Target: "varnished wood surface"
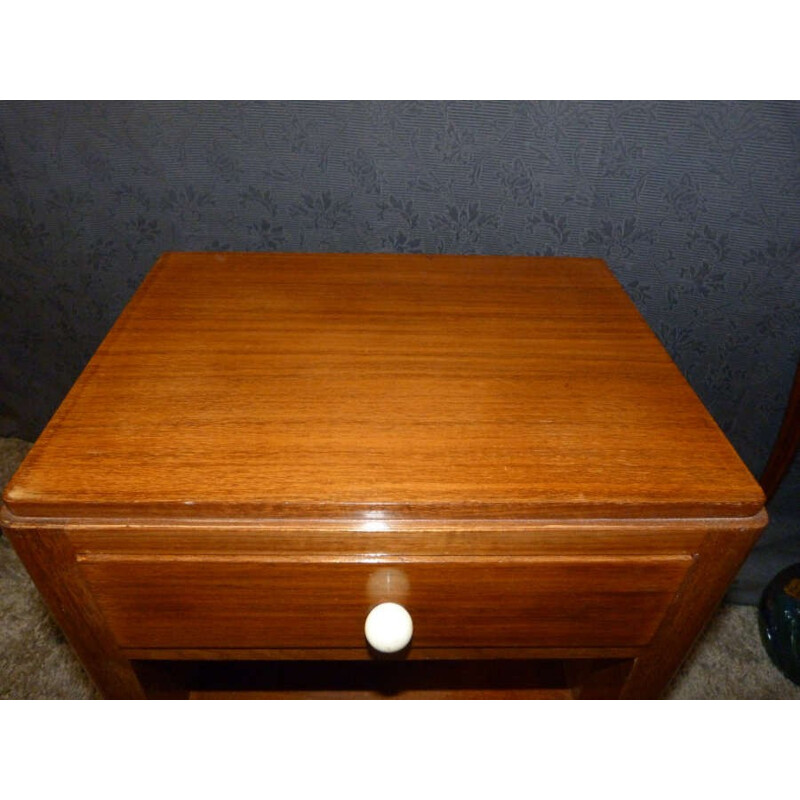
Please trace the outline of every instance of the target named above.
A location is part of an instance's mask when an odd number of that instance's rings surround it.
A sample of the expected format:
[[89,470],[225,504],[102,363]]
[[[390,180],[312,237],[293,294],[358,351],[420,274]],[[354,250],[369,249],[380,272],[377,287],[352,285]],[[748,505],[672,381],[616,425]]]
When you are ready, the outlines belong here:
[[759,531],[748,528],[725,531],[709,531],[685,580],[663,618],[662,624],[649,644],[641,650],[621,691],[621,698],[658,698],[670,679],[676,672],[722,599],[726,590],[741,567],[748,553],[758,538]]
[[166,557],[103,555],[80,556],[79,569],[121,646],[127,648],[338,648],[361,648],[367,657],[363,623],[372,607],[382,602],[400,602],[415,620],[411,649],[458,647],[609,647],[647,644],[693,560],[689,556],[502,558],[435,557],[398,559],[292,558],[257,558],[251,555]]
[[[578,555],[646,555],[696,553],[708,532],[747,529],[758,533],[768,521],[764,511],[752,517],[735,519],[644,520],[498,521],[393,521],[389,523],[354,522],[229,520],[201,523],[129,520],[116,522],[83,520],[58,523],[56,527],[64,530],[78,553],[194,555],[227,553],[296,556],[319,554],[342,554],[380,556],[398,555],[469,556]],[[25,529],[26,523],[18,519],[8,524],[19,530]]]
[[230,254],[166,254],[154,268],[8,487],[4,501],[19,518],[40,516],[349,518],[377,523],[406,518],[517,518],[736,517],[757,514],[764,500],[760,489],[604,264],[598,260],[457,256]]
[[47,604],[50,610],[90,677],[109,699],[144,699],[145,693],[126,656],[121,651],[93,597],[79,573],[75,553],[66,537],[58,530],[27,530],[22,533],[5,528],[5,533]]

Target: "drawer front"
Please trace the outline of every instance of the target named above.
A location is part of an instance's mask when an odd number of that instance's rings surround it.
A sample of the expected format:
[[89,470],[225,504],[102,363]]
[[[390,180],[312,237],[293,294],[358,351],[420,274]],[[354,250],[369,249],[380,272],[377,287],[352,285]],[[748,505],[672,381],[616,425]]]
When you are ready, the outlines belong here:
[[412,648],[595,646],[645,645],[655,631],[692,561],[691,556],[492,558],[346,559],[321,557],[298,560],[251,556],[157,556],[96,554],[79,556],[79,568],[121,647],[138,648],[365,648],[364,620],[375,604],[391,601],[403,604],[413,618]]

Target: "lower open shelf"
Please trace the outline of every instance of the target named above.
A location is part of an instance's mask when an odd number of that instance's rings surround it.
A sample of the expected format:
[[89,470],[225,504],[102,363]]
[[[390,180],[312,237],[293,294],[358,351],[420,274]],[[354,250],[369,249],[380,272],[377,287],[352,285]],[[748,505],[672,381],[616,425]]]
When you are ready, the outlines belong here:
[[390,699],[407,700],[554,700],[576,699],[572,690],[534,690],[464,690],[411,690],[391,695],[384,695],[377,692],[361,691],[316,691],[299,693],[295,692],[216,692],[194,691],[189,693],[189,699],[202,700],[382,700]]
[[626,672],[630,662],[622,659],[590,661],[488,659],[468,661],[189,661],[140,661],[133,664],[149,696],[156,698],[182,697],[192,699],[563,699],[580,698],[584,686],[600,675],[618,676]]

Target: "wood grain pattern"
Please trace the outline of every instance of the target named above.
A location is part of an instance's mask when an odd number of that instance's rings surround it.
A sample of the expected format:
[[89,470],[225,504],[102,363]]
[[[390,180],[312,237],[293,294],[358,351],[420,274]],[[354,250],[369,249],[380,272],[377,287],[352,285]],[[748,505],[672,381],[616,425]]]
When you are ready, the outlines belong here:
[[244,556],[128,557],[99,555],[81,557],[79,568],[122,647],[135,648],[268,648],[331,647],[360,648],[367,657],[363,626],[369,610],[382,601],[402,602],[414,619],[413,649],[440,647],[581,646],[588,647],[644,645],[649,641],[692,561],[689,556],[595,558],[474,558],[462,557],[351,560],[323,557],[305,559]]
[[[208,525],[154,525],[130,522],[104,526],[69,526],[67,534],[78,552],[178,555],[182,554],[245,553],[306,556],[315,554],[432,555],[474,556],[529,555],[646,555],[693,553],[701,546],[706,530],[728,530],[730,520],[710,519],[698,524],[698,520],[598,521],[578,520],[553,523],[542,521],[523,521],[494,523],[479,521],[442,523],[394,521],[380,524],[308,522],[304,524],[258,521],[243,525],[232,521]],[[760,530],[765,520],[762,514],[745,520],[747,524]]]
[[[696,552],[708,530],[729,530],[732,521],[723,518],[647,520],[513,520],[499,521],[463,520],[366,522],[356,521],[227,519],[223,520],[97,520],[93,519],[29,520],[11,515],[7,509],[0,511],[0,523],[17,530],[53,528],[65,531],[77,552],[143,553],[172,555],[234,552],[285,555],[329,554],[424,555],[560,555],[667,554]],[[764,513],[736,520],[737,524],[760,530],[767,521]]]
[[162,256],[6,490],[5,503],[19,516],[333,517],[356,519],[748,516],[759,512],[763,493],[603,262],[589,259],[329,254],[172,254]]

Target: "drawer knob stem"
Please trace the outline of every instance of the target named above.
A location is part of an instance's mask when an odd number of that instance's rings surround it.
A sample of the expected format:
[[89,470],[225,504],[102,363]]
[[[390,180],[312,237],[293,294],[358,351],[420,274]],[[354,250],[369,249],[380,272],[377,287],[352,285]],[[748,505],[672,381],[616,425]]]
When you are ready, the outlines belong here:
[[365,633],[368,643],[376,650],[383,653],[397,653],[407,646],[413,636],[413,622],[409,613],[401,604],[386,602],[378,605],[371,610],[365,621]]

